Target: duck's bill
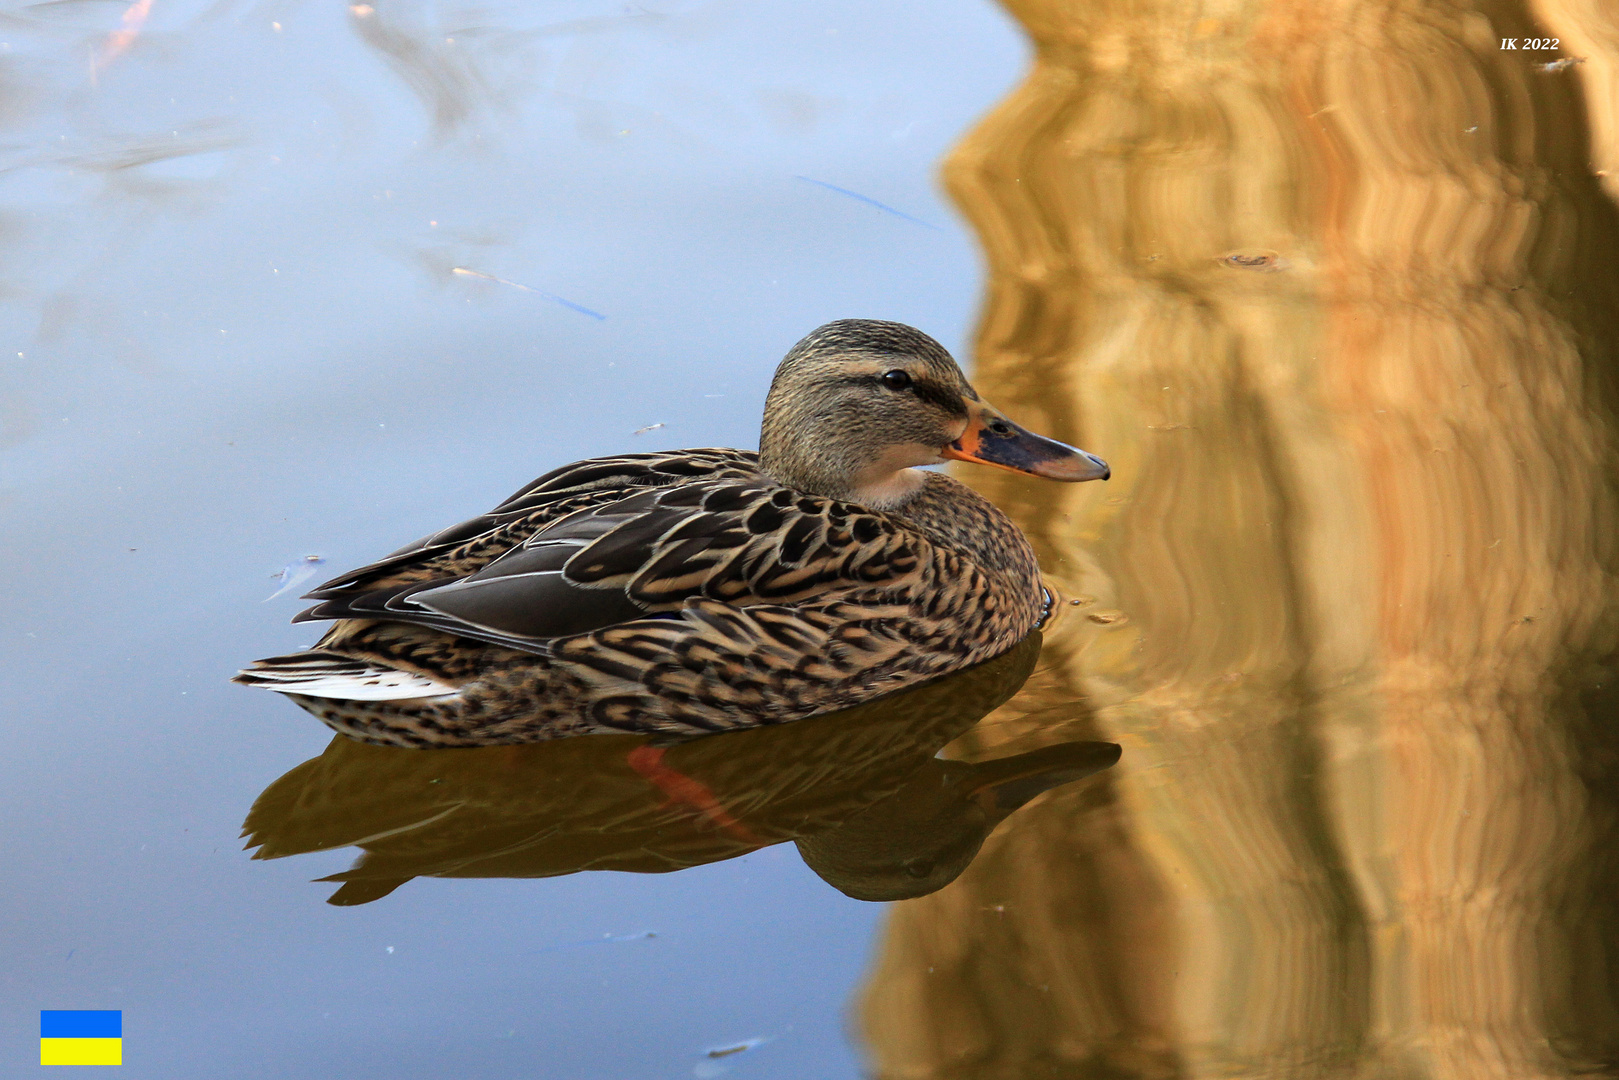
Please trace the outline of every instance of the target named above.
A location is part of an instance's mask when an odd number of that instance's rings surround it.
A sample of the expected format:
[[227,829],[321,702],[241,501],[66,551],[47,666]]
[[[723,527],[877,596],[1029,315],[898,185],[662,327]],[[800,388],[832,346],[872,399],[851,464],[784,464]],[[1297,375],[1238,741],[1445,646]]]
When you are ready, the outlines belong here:
[[1110,478],[1110,469],[1105,461],[1087,452],[1030,432],[988,409],[978,408],[971,415],[967,429],[960,438],[943,449],[942,455],[947,458],[986,464],[1016,472],[1067,482],[1076,482]]

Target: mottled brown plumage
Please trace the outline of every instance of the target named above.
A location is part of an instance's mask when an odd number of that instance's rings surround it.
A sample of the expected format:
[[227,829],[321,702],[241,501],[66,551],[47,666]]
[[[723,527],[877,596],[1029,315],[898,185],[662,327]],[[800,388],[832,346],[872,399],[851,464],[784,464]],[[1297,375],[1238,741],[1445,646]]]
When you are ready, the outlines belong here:
[[311,592],[321,602],[298,618],[338,620],[313,650],[257,662],[236,678],[286,693],[335,729],[362,740],[408,746],[463,746],[535,741],[586,732],[639,731],[697,734],[787,721],[847,706],[977,663],[1009,648],[1036,626],[1044,600],[1033,552],[1015,525],[988,502],[949,477],[913,468],[954,456],[1070,481],[1107,475],[1101,461],[1013,426],[980,401],[942,346],[901,324],[848,320],[820,328],[792,350],[779,367],[767,401],[760,453],[709,449],[586,460],[545,475],[484,516],[436,534]]

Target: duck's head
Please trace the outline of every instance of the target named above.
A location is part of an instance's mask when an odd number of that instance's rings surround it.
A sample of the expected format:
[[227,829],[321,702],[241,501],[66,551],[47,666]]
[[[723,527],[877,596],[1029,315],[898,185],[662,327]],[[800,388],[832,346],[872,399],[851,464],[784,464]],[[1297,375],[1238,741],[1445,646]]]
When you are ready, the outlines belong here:
[[928,335],[901,323],[852,319],[827,323],[796,344],[778,366],[767,398],[761,437],[760,468],[789,487],[882,509],[898,508],[920,489],[924,476],[914,468],[951,459],[978,462],[1017,472],[1069,482],[1109,478],[1109,466],[1096,456],[1020,428],[980,398],[949,353]]

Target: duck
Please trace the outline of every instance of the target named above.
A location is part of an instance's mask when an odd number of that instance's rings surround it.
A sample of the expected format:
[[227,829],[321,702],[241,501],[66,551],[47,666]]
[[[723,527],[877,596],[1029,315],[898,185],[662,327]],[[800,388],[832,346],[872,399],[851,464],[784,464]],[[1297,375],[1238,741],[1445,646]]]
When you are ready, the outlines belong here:
[[678,739],[796,720],[850,707],[981,663],[1011,649],[1039,624],[1048,602],[1033,548],[1013,521],[970,487],[928,466],[963,460],[1066,483],[1109,478],[1102,458],[1020,427],[981,398],[945,347],[919,329],[897,322],[846,318],[820,326],[786,352],[767,391],[758,451],[706,448],[592,458],[546,472],[487,513],[433,534],[325,583],[305,597],[318,602],[293,620],[333,623],[310,649],[256,661],[233,677],[239,683],[280,692],[338,732],[361,742],[418,748],[519,744],[587,734],[642,733]]

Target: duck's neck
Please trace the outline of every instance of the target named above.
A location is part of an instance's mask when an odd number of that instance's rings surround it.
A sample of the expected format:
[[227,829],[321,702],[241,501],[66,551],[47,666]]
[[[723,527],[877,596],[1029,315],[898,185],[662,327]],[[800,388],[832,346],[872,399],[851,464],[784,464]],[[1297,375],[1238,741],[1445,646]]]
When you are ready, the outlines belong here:
[[916,468],[906,468],[892,472],[888,472],[864,482],[857,482],[850,490],[848,500],[869,508],[902,515],[905,507],[921,494],[926,484],[927,474]]
[[898,512],[924,489],[927,474],[914,466],[941,461],[936,450],[917,444],[900,444],[887,447],[875,457],[864,461],[852,470],[846,463],[853,454],[816,455],[774,453],[767,440],[760,453],[759,464],[761,471],[784,485],[803,491],[890,512]]

